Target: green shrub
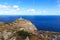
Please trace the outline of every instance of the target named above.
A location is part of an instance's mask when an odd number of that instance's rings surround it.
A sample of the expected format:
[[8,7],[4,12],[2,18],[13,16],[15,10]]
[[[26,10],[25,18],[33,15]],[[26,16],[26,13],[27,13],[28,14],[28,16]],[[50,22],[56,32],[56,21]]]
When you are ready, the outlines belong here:
[[18,31],[16,32],[17,36],[22,36],[20,37],[27,38],[25,37],[30,36],[30,33],[27,32],[23,30],[22,31]]

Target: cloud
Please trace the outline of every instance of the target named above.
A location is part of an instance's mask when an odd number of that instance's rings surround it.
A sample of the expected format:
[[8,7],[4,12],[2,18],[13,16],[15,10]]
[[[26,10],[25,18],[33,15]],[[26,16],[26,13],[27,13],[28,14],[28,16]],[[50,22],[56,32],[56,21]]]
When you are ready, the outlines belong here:
[[28,8],[23,9],[25,8],[20,8],[20,6],[16,5],[11,5],[13,6],[8,5],[4,5],[0,4],[0,15],[60,15],[60,10],[58,11],[59,10],[54,11],[53,9],[53,11],[43,10],[37,10],[32,8],[26,9]]
[[19,10],[19,6],[17,5],[13,5],[13,7],[14,9]]
[[13,8],[18,8],[20,6],[16,5],[13,5]]
[[10,7],[5,5],[0,5],[0,9],[8,9]]
[[4,5],[0,4],[0,15],[34,15],[36,11],[35,9],[24,9],[22,10],[23,9],[19,7],[21,6],[15,5],[11,5],[13,6],[8,5]]
[[18,15],[22,12],[19,11],[20,9],[18,5],[9,6],[7,5],[1,5],[0,3],[0,15]]
[[50,10],[52,11],[48,10],[50,11],[46,10],[41,10],[36,12],[38,13],[35,15],[60,15],[60,10],[52,10],[54,11]]
[[21,11],[22,14],[20,15],[35,15],[36,11],[35,9],[25,9]]
[[44,10],[40,10],[40,13],[46,13],[48,11]]
[[35,9],[29,9],[25,11],[29,12],[27,13],[35,13]]

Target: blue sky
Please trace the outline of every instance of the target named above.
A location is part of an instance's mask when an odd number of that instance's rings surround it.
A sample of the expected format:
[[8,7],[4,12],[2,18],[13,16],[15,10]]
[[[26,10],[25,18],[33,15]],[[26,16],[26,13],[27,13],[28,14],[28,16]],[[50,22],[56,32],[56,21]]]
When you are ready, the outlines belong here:
[[60,0],[0,0],[0,15],[60,15]]

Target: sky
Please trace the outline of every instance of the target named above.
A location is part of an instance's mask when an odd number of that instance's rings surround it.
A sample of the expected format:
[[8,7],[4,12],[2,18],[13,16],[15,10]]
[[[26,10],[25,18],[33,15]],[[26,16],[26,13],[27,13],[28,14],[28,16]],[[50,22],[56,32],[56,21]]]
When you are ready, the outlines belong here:
[[60,0],[0,0],[0,15],[60,15]]

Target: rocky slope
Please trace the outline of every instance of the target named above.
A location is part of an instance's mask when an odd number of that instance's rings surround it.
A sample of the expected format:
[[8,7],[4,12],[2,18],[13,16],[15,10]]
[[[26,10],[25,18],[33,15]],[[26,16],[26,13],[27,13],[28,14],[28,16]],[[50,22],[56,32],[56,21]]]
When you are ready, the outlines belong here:
[[36,27],[29,21],[21,18],[11,23],[8,23],[0,22],[0,31],[3,31],[7,29],[8,30],[12,30],[20,28],[18,29],[20,30],[24,30],[29,32],[33,32],[37,30]]
[[[60,40],[60,32],[56,32],[46,31],[39,30],[39,32],[36,27],[31,23],[31,21],[20,18],[20,19],[13,21],[15,22],[8,23],[0,22],[0,40]],[[23,30],[29,33],[30,33],[30,37],[28,36],[24,39],[20,36],[16,36],[16,32],[19,31],[20,31]],[[23,32],[22,34],[24,34]]]
[[29,32],[34,32],[38,29],[31,23],[32,22],[21,18],[19,19],[14,22],[13,21],[13,25],[15,25],[18,29],[19,27],[21,31],[22,30]]
[[6,39],[17,31],[22,30],[26,31],[30,33],[35,33],[35,31],[37,31],[36,27],[29,21],[21,18],[13,22],[9,23],[0,22],[0,36],[1,34],[0,38],[1,36],[0,40],[2,37],[6,40],[8,40]]

